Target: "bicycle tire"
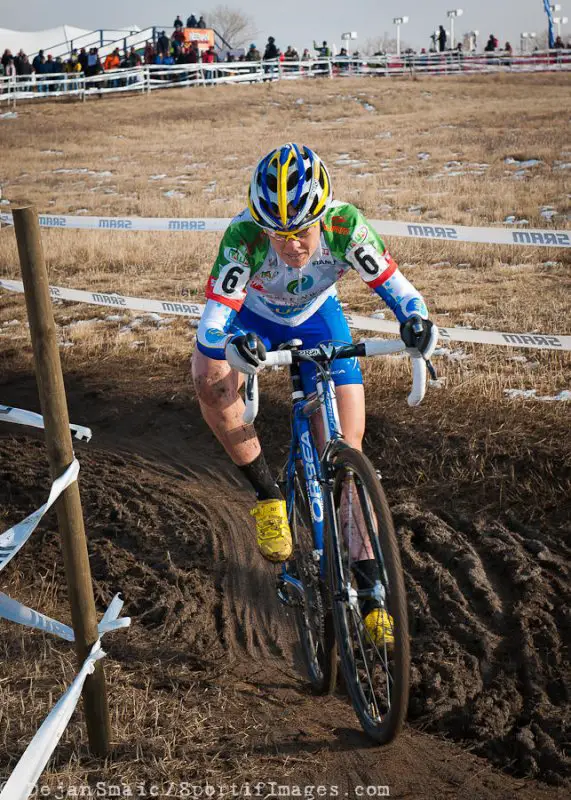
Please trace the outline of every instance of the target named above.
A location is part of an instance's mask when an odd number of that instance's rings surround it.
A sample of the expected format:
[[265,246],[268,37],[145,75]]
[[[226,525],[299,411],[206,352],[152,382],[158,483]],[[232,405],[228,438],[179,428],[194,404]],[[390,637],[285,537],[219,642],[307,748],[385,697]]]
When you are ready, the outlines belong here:
[[288,514],[292,533],[294,551],[292,561],[292,566],[303,586],[304,594],[302,603],[294,608],[294,614],[304,666],[313,692],[317,694],[328,694],[334,691],[337,677],[337,656],[335,635],[327,587],[320,577],[319,566],[313,555],[314,548],[308,500],[304,481],[297,469],[294,478],[294,503]]
[[[387,744],[394,739],[402,727],[407,713],[410,675],[410,649],[406,595],[400,555],[389,507],[378,477],[371,463],[361,452],[344,446],[330,458],[334,481],[328,502],[333,502],[332,511],[337,521],[335,528],[329,522],[326,537],[328,569],[333,618],[343,678],[354,709],[366,734],[378,744]],[[342,532],[342,502],[343,485],[349,485],[351,480],[359,495],[361,507],[365,506],[363,520],[380,579],[379,585],[387,612],[392,616],[392,645],[376,646],[363,623],[355,585],[354,569],[360,562],[352,559],[351,549],[356,547],[349,524],[349,534]],[[349,514],[353,516],[352,505],[348,502]]]

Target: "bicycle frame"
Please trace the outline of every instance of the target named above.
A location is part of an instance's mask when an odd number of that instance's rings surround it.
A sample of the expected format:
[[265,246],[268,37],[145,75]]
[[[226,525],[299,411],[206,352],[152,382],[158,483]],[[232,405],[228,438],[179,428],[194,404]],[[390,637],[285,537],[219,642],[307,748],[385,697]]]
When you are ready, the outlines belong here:
[[[325,579],[326,566],[324,540],[324,523],[325,515],[330,513],[330,506],[326,493],[327,476],[324,469],[333,446],[343,446],[343,441],[337,406],[335,388],[330,372],[330,365],[322,365],[322,373],[318,371],[316,382],[316,395],[306,397],[302,389],[298,371],[295,367],[291,367],[293,387],[292,432],[291,442],[286,471],[286,501],[289,514],[293,513],[295,501],[295,487],[296,463],[301,460],[309,504],[315,561],[319,560],[321,577]],[[319,457],[311,429],[311,418],[321,409],[321,415],[325,445],[322,455]],[[285,563],[280,574],[280,580],[283,584],[290,585],[302,596],[304,592],[302,582],[289,573]]]

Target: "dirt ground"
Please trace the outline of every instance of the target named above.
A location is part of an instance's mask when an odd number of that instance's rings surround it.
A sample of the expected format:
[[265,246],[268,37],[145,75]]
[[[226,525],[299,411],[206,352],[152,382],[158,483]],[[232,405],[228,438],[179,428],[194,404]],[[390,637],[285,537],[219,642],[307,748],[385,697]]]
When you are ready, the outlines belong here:
[[[532,388],[549,395],[571,387],[569,354],[469,346],[453,349],[436,361],[446,389],[432,391],[413,414],[404,401],[409,374],[399,360],[364,365],[368,411],[365,449],[383,475],[401,544],[409,601],[413,666],[408,722],[401,737],[388,749],[369,745],[345,696],[314,697],[302,675],[292,620],[275,599],[275,570],[257,555],[251,517],[252,494],[224,456],[201,419],[189,382],[188,361],[194,332],[183,319],[169,323],[77,305],[55,306],[71,419],[94,429],[93,441],[76,447],[98,612],[120,591],[133,625],[104,639],[114,750],[103,764],[89,756],[81,711],[75,715],[41,780],[47,796],[72,797],[87,785],[94,796],[150,796],[204,796],[207,782],[217,796],[292,797],[501,798],[567,798],[571,779],[569,752],[571,460],[568,402],[530,402],[505,398],[505,387]],[[373,217],[499,225],[509,213],[526,216],[534,227],[566,227],[570,206],[563,165],[570,153],[565,115],[552,112],[569,81],[533,76],[527,79],[328,83],[327,87],[232,87],[73,104],[23,105],[1,131],[6,161],[4,195],[13,201],[34,195],[42,212],[227,216],[243,207],[244,178],[255,159],[294,119],[296,136],[323,150],[341,193]],[[568,333],[569,252],[394,240],[389,245],[409,278],[423,291],[438,323],[504,330]],[[52,284],[150,297],[192,297],[198,300],[219,236],[48,230],[43,239]],[[77,673],[72,648],[64,642],[0,621],[0,782],[9,775],[43,718]],[[66,623],[70,619],[54,513],[50,514],[1,577],[0,590]],[[0,423],[0,532],[44,503],[50,484],[42,434]],[[39,411],[23,297],[0,293],[0,403]],[[273,469],[284,461],[288,442],[288,378],[264,374],[259,431]],[[376,311],[381,303],[350,278],[340,296],[361,314]],[[0,230],[0,275],[19,278],[12,231]],[[506,158],[541,160],[518,180]],[[558,214],[551,220],[542,215],[548,202]],[[366,159],[372,176],[351,160]]]
[[[474,514],[464,491],[451,491],[447,503],[401,483],[406,465],[397,463],[387,483],[404,556],[412,620],[413,666],[409,725],[394,746],[382,750],[368,745],[344,696],[313,698],[300,672],[292,624],[273,596],[274,570],[256,555],[248,512],[251,497],[213,443],[188,392],[185,371],[155,370],[152,379],[136,369],[120,378],[121,363],[110,363],[101,369],[77,370],[67,376],[71,418],[91,423],[97,435],[91,444],[77,446],[93,576],[100,610],[120,589],[133,622],[131,629],[106,638],[107,664],[116,751],[104,768],[88,758],[79,720],[71,724],[43,780],[46,786],[104,782],[161,786],[162,796],[180,782],[220,787],[273,782],[280,786],[336,786],[341,796],[358,796],[358,787],[389,786],[391,798],[523,798],[564,797],[568,765],[563,755],[567,703],[564,644],[569,632],[569,573],[565,508],[550,509],[548,523],[529,524],[523,507],[504,516],[494,513],[494,501]],[[35,633],[17,632],[7,623],[0,628],[4,660],[2,702],[5,729],[0,769],[7,774],[56,694],[53,675],[64,684],[74,673],[69,647]],[[0,456],[2,521],[9,524],[40,504],[48,486],[42,437],[3,427]],[[7,593],[63,617],[65,580],[52,516],[3,574]],[[28,372],[2,373],[2,401],[31,409],[37,401],[33,377]],[[285,410],[274,397],[260,424],[277,457],[286,442]],[[379,440],[398,432],[375,418],[369,423]],[[417,426],[418,447],[430,447],[438,435]],[[36,714],[17,712],[26,696]],[[279,796],[269,785],[261,796]],[[72,752],[80,739],[79,759]]]

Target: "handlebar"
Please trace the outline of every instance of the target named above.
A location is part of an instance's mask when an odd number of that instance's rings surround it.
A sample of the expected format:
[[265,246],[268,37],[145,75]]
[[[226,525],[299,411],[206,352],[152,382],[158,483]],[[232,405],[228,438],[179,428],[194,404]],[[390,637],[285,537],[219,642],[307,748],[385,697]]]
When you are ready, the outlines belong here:
[[[321,347],[303,350],[287,349],[266,352],[266,360],[261,363],[261,368],[279,367],[306,362],[324,363],[343,358],[365,357],[394,354],[406,351],[412,361],[412,388],[407,399],[409,406],[416,406],[420,404],[426,392],[426,380],[427,362],[416,348],[409,348],[400,340],[369,339],[355,344],[338,347],[331,345],[322,345]],[[258,380],[257,374],[246,376],[245,400],[246,408],[243,418],[244,424],[252,424],[257,416],[259,403]]]

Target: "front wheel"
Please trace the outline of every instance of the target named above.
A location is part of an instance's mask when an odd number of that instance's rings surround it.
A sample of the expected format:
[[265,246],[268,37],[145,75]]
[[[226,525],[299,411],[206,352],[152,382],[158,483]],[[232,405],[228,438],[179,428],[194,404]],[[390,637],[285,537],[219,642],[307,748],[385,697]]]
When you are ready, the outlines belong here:
[[368,459],[360,451],[344,447],[332,456],[333,487],[326,544],[333,617],[343,676],[355,710],[367,735],[379,744],[387,744],[398,734],[406,717],[409,688],[410,654],[406,597],[400,555],[389,507],[376,472]]

